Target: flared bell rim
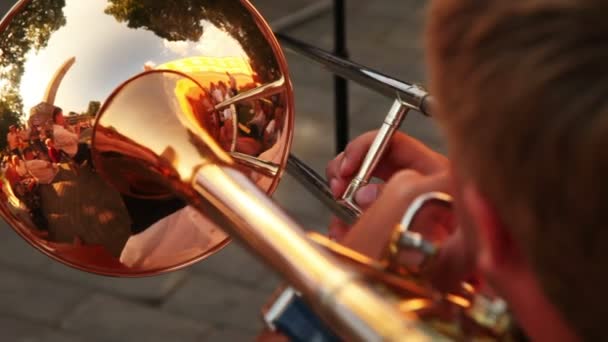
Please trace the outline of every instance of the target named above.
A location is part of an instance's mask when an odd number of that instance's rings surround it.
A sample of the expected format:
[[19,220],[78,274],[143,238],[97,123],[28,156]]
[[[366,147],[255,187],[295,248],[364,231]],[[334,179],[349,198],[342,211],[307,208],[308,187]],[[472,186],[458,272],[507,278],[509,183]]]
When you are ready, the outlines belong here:
[[[58,248],[51,243],[32,232],[27,225],[9,212],[9,208],[1,207],[2,215],[22,238],[29,244],[39,251],[56,261],[76,269],[100,275],[118,277],[133,277],[154,276],[182,269],[202,260],[216,253],[228,245],[231,239],[227,237],[202,254],[170,266],[156,267],[145,269],[119,268],[115,265],[105,266],[94,263],[82,263],[77,259],[65,255],[58,252]],[[267,189],[267,193],[271,194],[276,190],[287,161],[293,138],[294,122],[294,104],[293,89],[290,78],[286,58],[271,29],[255,7],[247,0],[240,1],[246,11],[250,13],[257,27],[271,48],[280,72],[285,79],[284,91],[286,111],[285,120],[285,132],[286,136],[281,156],[277,175]],[[19,0],[11,9],[0,22],[0,32],[5,31],[13,18],[21,12],[33,0]],[[107,99],[101,103],[107,104]],[[100,119],[96,117],[96,122]]]

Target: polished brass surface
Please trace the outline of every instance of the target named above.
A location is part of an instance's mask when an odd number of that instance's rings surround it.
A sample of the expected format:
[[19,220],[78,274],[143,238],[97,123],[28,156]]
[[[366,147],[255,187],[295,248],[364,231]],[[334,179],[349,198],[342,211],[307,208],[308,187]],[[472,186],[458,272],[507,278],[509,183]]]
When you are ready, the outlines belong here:
[[481,294],[469,283],[462,283],[462,289],[453,293],[446,293],[435,290],[425,279],[417,276],[417,270],[403,267],[396,272],[391,269],[391,264],[387,261],[375,260],[337,243],[315,232],[310,232],[308,237],[318,245],[324,248],[361,274],[363,278],[372,283],[381,283],[382,287],[389,290],[400,299],[397,306],[401,314],[409,315],[414,314],[442,335],[455,340],[496,340],[511,341],[512,321],[506,310],[506,305],[502,299],[487,297]]
[[[33,162],[20,157],[4,173],[0,210],[4,218],[33,246],[64,263],[95,273],[122,276],[150,275],[183,267],[224,247],[230,238],[156,178],[160,174],[168,178],[200,162],[200,156],[193,148],[180,151],[176,146],[181,124],[199,125],[206,134],[220,142],[221,149],[261,166],[253,169],[250,163],[238,164],[269,195],[276,188],[287,158],[293,127],[293,98],[285,60],[269,28],[248,2],[234,1],[188,0],[178,2],[145,2],[145,6],[116,0],[67,0],[63,1],[25,0],[17,3],[0,24],[2,97],[13,96],[15,108],[24,113],[26,126],[22,131],[36,132],[41,141],[29,140],[34,150]],[[53,110],[62,107],[65,118],[61,125],[75,133],[81,146],[77,150],[85,157],[75,162],[74,147],[61,145],[62,136],[53,122]],[[155,159],[155,152],[162,156],[159,169],[122,172],[149,158]],[[54,163],[43,146],[46,138],[53,139],[61,158]],[[92,125],[102,111],[104,118],[97,129],[95,149],[91,147]],[[130,131],[141,132],[141,146],[119,138],[129,136]],[[24,46],[21,40],[25,31],[39,39]],[[173,121],[176,112],[182,113],[181,122]],[[187,135],[180,147],[188,146]],[[116,156],[134,158],[129,162]],[[153,125],[161,129],[151,134]]]
[[385,296],[374,290],[374,286],[360,278],[359,273],[332,257],[306,237],[302,229],[243,175],[227,165],[209,163],[201,166],[198,170],[193,186],[205,200],[199,208],[203,210],[210,210],[208,204],[212,204],[214,210],[219,210],[229,222],[226,227],[248,247],[276,270],[305,297],[307,301],[324,320],[344,338],[349,341],[428,341],[436,339],[437,335],[416,318],[413,312],[399,312],[393,298]]
[[[301,229],[271,201],[239,166],[222,147],[222,139],[208,133],[214,130],[216,123],[198,118],[215,112],[213,108],[207,112],[196,112],[200,102],[204,101],[205,89],[185,74],[163,70],[153,70],[141,74],[126,82],[112,94],[102,108],[96,124],[93,139],[93,156],[98,172],[111,184],[124,193],[140,198],[156,198],[173,193],[184,199],[200,213],[204,213],[208,221],[201,220],[192,228],[201,230],[201,236],[211,236],[220,229],[213,224],[218,223],[275,269],[308,298],[319,314],[350,340],[398,340],[415,338],[426,340],[431,336],[413,316],[405,316],[358,278],[356,274],[332,258],[308,239]],[[191,248],[202,245],[200,241],[193,240]],[[137,128],[146,119],[145,130]],[[152,235],[157,228],[151,227],[147,231]],[[146,189],[157,189],[150,196]],[[162,259],[172,258],[167,253]]]

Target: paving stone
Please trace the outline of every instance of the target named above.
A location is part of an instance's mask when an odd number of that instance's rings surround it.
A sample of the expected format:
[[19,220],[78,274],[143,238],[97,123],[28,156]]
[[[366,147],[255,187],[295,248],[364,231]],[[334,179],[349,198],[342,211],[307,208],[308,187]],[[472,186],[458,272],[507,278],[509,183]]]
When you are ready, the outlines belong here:
[[[288,64],[289,75],[293,83],[295,95],[295,97],[306,93],[301,87],[307,86],[311,88],[321,89],[327,91],[327,95],[330,99],[333,98],[333,75],[320,65],[309,60],[304,57],[286,50],[286,56]],[[296,97],[296,106],[300,102]],[[321,106],[317,106],[315,109],[323,108]]]
[[182,342],[193,341],[198,341],[209,333],[210,326],[200,321],[196,321],[161,311],[155,308],[136,304],[102,294],[94,294],[77,307],[63,320],[61,327],[69,331],[94,336],[104,341],[119,342],[129,342],[138,341],[155,342],[178,341]]
[[284,32],[288,35],[323,49],[327,50],[331,50],[334,45],[333,16],[331,12],[327,13],[324,13],[316,17],[310,19],[304,24],[296,26]]
[[273,292],[281,285],[285,283],[285,281],[277,275],[273,273],[267,277],[262,280],[259,285],[259,288],[266,291],[270,291],[267,293],[271,293]]
[[222,250],[206,259],[192,266],[192,270],[196,273],[208,275],[216,275],[229,281],[235,281],[243,284],[244,286],[259,287],[266,277],[271,277],[272,273],[270,269],[264,265],[254,256],[246,250],[237,242],[232,241],[230,245],[226,247]]
[[255,332],[249,332],[232,329],[221,329],[211,333],[210,335],[202,339],[201,341],[208,342],[225,342],[250,341],[254,341],[258,334]]
[[49,265],[54,262],[50,258],[35,249],[31,246],[14,231],[9,227],[7,223],[0,219],[0,252],[0,263],[18,268],[35,269],[40,269]]
[[[367,121],[361,119],[370,119],[375,120],[375,124],[377,125],[381,123],[393,100],[383,95],[377,93],[363,86],[353,82],[348,82],[349,94],[349,113],[352,123],[350,126],[357,129],[361,124],[365,124]],[[369,107],[370,103],[380,103],[373,112],[361,111],[365,107]],[[360,117],[361,113],[364,117]]]
[[[310,193],[309,189],[299,183],[292,177],[286,174],[284,175],[278,188],[273,197],[298,224],[305,230],[322,231],[326,231],[330,216],[330,211]],[[305,161],[312,167],[319,164],[310,158]],[[322,163],[323,167],[326,165],[328,159],[324,159]],[[324,172],[320,175],[324,175]]]
[[[296,110],[296,127],[301,128],[302,133],[295,132],[305,137],[310,137],[321,138],[331,139],[331,136],[322,136],[323,132],[313,131],[308,126],[317,127],[323,127],[331,125],[333,129],[333,107],[334,103],[333,86],[333,80],[330,74],[315,65],[310,65],[311,70],[305,71],[310,74],[315,73],[319,73],[323,75],[323,81],[317,84],[312,84],[301,82],[305,75],[292,75],[292,80],[296,85],[294,90]],[[299,60],[297,64],[309,64],[304,60]],[[316,122],[316,119],[326,120],[326,122]],[[306,68],[301,69],[306,70]]]
[[254,289],[235,283],[224,281],[216,277],[205,275],[197,275],[190,278],[188,282],[163,305],[163,309],[169,312],[186,316],[194,320],[212,323],[221,327],[236,328],[251,332],[257,332],[262,328],[260,309],[269,299],[272,291]]
[[33,274],[3,268],[0,278],[0,314],[7,316],[13,316],[36,321],[51,323],[58,322],[62,316],[86,296],[87,290],[67,283],[50,280]]
[[386,20],[389,18],[402,19],[413,12],[423,10],[426,5],[426,1],[412,0],[383,0],[379,1],[365,1],[358,5],[358,1],[346,1],[351,5],[347,7],[349,10],[349,15],[359,18],[364,16],[370,18]]
[[178,271],[159,276],[139,278],[120,278],[101,276],[83,272],[58,263],[52,263],[45,271],[51,276],[57,279],[62,279],[84,287],[95,289],[121,296],[140,300],[156,302],[160,301],[169,294],[184,281],[187,276],[187,272],[183,271]]
[[270,22],[286,15],[303,9],[308,6],[317,2],[319,0],[301,0],[279,1],[275,1],[253,0],[252,3],[265,19]]
[[296,110],[295,114],[296,118],[292,153],[297,156],[313,169],[322,175],[324,174],[327,161],[334,157],[335,153],[335,139],[334,135],[335,127],[333,88],[331,82],[316,86],[312,85],[303,85],[299,88],[300,92],[296,94]]
[[424,142],[428,146],[434,150],[445,154],[446,150],[444,137],[436,124],[431,120],[417,113],[409,116],[404,122],[400,130]]
[[2,1],[0,4],[0,13],[2,16],[6,13],[8,12],[13,5],[14,1]]
[[87,341],[91,342],[96,341],[101,341],[90,337],[84,338],[80,336],[53,328],[44,324],[40,324],[29,321],[17,319],[12,317],[0,316],[0,329],[2,341],[21,342],[82,342]]
[[406,21],[407,25],[399,24],[401,25],[393,25],[384,38],[383,44],[385,48],[404,49],[413,49],[422,52],[425,43],[424,30],[424,22],[426,14],[424,11],[415,11],[400,21],[402,23]]
[[73,287],[82,287],[102,290],[119,295],[144,300],[159,301],[181,283],[187,275],[187,272],[179,271],[159,276],[133,279],[108,277],[89,274],[58,263],[34,249],[9,228],[4,226],[0,226],[0,263],[9,266],[13,269],[17,270],[21,269],[32,274],[38,273],[47,278],[56,280],[55,283],[65,283]]
[[426,78],[425,69],[422,64],[424,56],[421,50],[414,48],[410,48],[402,46],[396,48],[386,49],[396,56],[387,61],[378,59],[378,54],[384,53],[381,51],[374,52],[366,47],[354,46],[353,60],[383,74],[387,75],[407,83],[422,84],[426,84]]

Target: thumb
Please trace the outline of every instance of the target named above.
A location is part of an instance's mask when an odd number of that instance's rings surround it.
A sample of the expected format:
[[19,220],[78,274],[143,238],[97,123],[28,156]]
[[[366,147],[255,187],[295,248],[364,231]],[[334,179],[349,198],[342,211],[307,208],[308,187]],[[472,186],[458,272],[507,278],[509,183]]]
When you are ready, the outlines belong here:
[[376,200],[382,189],[383,184],[368,184],[357,191],[355,195],[355,202],[362,208],[360,209],[365,209],[369,207]]

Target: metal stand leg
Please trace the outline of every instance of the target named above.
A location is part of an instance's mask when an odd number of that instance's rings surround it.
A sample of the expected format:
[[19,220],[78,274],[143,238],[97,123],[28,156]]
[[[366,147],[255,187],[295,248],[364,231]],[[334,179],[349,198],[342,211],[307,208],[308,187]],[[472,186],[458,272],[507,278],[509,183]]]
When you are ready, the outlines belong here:
[[[279,33],[293,27],[322,14],[331,8],[333,2],[334,26],[334,54],[339,57],[346,59],[348,55],[346,39],[346,12],[344,0],[321,0],[310,5],[301,10],[272,22],[270,25],[275,33]],[[334,76],[335,112],[335,122],[336,152],[338,153],[344,150],[349,139],[349,114],[348,84],[347,80],[339,76]]]
[[[339,153],[344,150],[349,140],[348,93],[348,83],[346,79],[338,76],[334,76],[335,94],[335,118],[336,140],[336,152]],[[346,17],[345,4],[344,0],[334,0],[334,52],[337,57],[348,58],[346,38]]]

